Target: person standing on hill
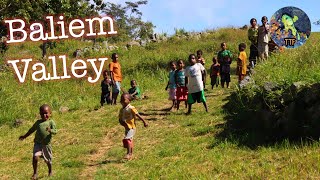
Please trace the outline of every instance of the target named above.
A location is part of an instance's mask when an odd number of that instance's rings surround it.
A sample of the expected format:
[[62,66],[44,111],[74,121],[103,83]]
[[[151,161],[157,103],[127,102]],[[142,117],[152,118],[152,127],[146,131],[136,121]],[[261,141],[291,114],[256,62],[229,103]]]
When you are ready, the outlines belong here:
[[239,51],[240,51],[237,61],[237,72],[239,84],[240,84],[240,83],[244,78],[244,77],[246,74],[247,69],[247,65],[246,60],[247,62],[247,56],[245,51],[246,47],[246,44],[242,43],[240,43],[239,46]]
[[109,65],[109,68],[111,76],[113,86],[112,93],[112,104],[116,105],[118,95],[119,95],[121,88],[122,75],[121,70],[121,66],[119,62],[119,58],[117,53],[113,53],[112,56],[112,61]]
[[256,63],[256,61],[258,57],[258,31],[257,20],[254,18],[253,17],[250,21],[251,26],[248,30],[248,39],[249,39],[251,43],[250,48],[250,54],[249,59],[251,68],[253,69]]
[[169,76],[169,80],[165,89],[167,91],[169,87],[169,100],[172,100],[172,105],[170,109],[171,111],[172,109],[172,108],[176,107],[176,84],[175,79],[176,63],[173,61],[172,60],[169,64],[171,71],[170,69]]
[[51,109],[49,105],[45,104],[40,107],[40,113],[41,119],[36,121],[33,125],[28,131],[25,135],[19,137],[19,140],[23,140],[33,133],[33,132],[37,132],[35,134],[34,142],[33,155],[33,162],[32,160],[33,168],[34,172],[33,173],[32,179],[37,179],[38,177],[37,173],[38,167],[38,162],[41,156],[44,159],[47,165],[48,169],[48,175],[52,177],[52,152],[51,141],[52,135],[56,134],[57,132],[55,123],[51,118]]
[[[204,68],[205,65],[205,59],[203,57],[203,52],[202,50],[198,50],[196,53],[197,55],[197,63],[199,63],[203,65]],[[206,81],[206,77],[207,73],[205,69],[202,77],[203,85],[203,86],[206,91],[205,87]]]
[[177,69],[175,73],[175,80],[177,88],[176,94],[177,102],[177,110],[179,110],[179,106],[181,101],[183,101],[185,102],[185,106],[187,109],[187,100],[188,90],[186,86],[186,80],[185,73],[184,64],[183,60],[178,60],[177,63],[178,68]]
[[221,85],[223,89],[224,87],[225,82],[228,89],[229,88],[229,84],[231,80],[230,77],[230,65],[232,62],[232,54],[228,49],[227,51],[227,46],[225,42],[224,42],[222,43],[221,44],[221,48],[222,50],[218,52],[218,61],[220,65],[220,69]]
[[188,110],[187,115],[191,114],[191,108],[193,103],[198,102],[198,103],[202,102],[205,108],[206,112],[208,112],[207,104],[206,103],[206,99],[204,95],[204,91],[202,79],[202,75],[205,69],[200,63],[197,63],[196,57],[193,53],[189,55],[189,60],[190,66],[187,67],[185,71],[185,76],[189,79],[187,80],[188,84],[187,83],[188,91],[188,99],[187,97],[188,105]]
[[262,25],[258,27],[258,46],[259,58],[262,60],[264,60],[268,58],[269,46],[268,48],[269,38],[269,33],[270,31],[268,22],[268,18],[265,16],[263,16],[261,20],[262,21]]
[[106,101],[108,105],[112,103],[112,97],[111,90],[112,84],[112,80],[111,80],[107,70],[105,70],[104,72],[103,70],[103,75],[104,79],[101,82],[101,94],[100,103],[102,107]]
[[214,86],[218,87],[219,83],[220,69],[220,64],[218,63],[216,58],[214,56],[212,60],[213,62],[213,63],[210,68],[210,72],[211,84],[212,90]]
[[133,151],[133,137],[136,131],[136,125],[135,121],[137,116],[144,124],[144,128],[148,126],[148,124],[140,115],[134,106],[133,107],[130,103],[131,96],[127,93],[123,93],[121,97],[120,104],[121,102],[122,107],[119,112],[119,122],[125,129],[125,136],[123,140],[123,147],[127,149],[127,153],[124,158],[125,159],[130,160],[132,159]]

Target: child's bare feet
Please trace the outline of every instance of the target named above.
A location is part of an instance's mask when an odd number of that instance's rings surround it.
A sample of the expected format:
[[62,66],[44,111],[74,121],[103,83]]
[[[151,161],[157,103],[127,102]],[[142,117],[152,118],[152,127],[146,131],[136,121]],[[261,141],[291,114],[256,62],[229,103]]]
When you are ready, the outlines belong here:
[[37,174],[32,174],[34,175],[30,178],[33,180],[39,179],[38,178]]
[[124,159],[129,160],[133,159],[132,158],[132,154],[126,154],[124,158]]

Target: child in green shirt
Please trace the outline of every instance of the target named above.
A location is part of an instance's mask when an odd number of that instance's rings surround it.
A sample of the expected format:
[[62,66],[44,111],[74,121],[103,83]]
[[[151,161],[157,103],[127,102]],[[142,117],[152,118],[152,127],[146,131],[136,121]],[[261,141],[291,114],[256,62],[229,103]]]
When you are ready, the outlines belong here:
[[34,137],[33,159],[33,168],[34,172],[32,178],[33,179],[37,179],[37,165],[40,157],[43,157],[48,167],[48,175],[52,177],[52,149],[50,144],[52,136],[52,135],[57,133],[55,122],[51,119],[50,120],[51,114],[51,109],[49,105],[45,104],[40,107],[40,113],[41,119],[36,121],[34,124],[28,131],[25,135],[19,137],[19,140],[23,140],[36,131],[35,138]]
[[137,85],[137,84],[135,80],[131,80],[131,87],[128,92],[130,95],[132,99],[137,100],[137,99],[141,99],[141,92],[138,86]]

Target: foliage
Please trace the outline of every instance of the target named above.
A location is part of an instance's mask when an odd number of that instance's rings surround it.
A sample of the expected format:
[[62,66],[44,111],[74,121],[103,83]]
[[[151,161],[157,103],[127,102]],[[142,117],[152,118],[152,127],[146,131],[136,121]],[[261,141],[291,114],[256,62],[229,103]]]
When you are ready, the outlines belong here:
[[152,35],[154,26],[151,22],[144,22],[142,19],[142,12],[138,9],[142,5],[146,5],[148,1],[146,0],[139,0],[141,1],[133,2],[125,2],[125,5],[118,4],[107,2],[104,8],[102,8],[102,12],[108,15],[111,15],[115,20],[117,24],[118,28],[118,32],[119,36],[111,38],[111,41],[127,41],[131,39],[147,39],[151,33]]

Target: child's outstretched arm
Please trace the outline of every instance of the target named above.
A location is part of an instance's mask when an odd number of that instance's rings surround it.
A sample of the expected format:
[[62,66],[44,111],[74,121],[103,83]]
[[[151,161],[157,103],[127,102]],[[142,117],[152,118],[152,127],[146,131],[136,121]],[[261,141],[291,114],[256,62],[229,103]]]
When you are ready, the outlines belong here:
[[136,114],[137,117],[144,123],[144,127],[148,127],[148,123],[139,115],[141,114]]
[[25,135],[19,137],[19,140],[23,140],[33,133],[35,130],[36,132],[36,122],[28,131]]

